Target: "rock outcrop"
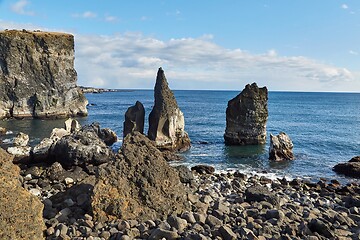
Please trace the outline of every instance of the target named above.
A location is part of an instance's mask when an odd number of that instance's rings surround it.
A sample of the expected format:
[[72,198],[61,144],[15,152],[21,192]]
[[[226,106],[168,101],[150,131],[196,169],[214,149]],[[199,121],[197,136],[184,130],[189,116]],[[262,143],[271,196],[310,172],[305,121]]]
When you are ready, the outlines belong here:
[[355,156],[357,157],[353,157],[352,159],[345,163],[340,163],[336,165],[333,167],[333,171],[334,171],[340,174],[343,174],[350,177],[360,178],[360,156]]
[[126,112],[125,115],[125,120],[123,126],[123,137],[125,138],[127,134],[137,131],[143,134],[144,132],[145,111],[143,104],[141,102],[137,101],[134,106],[129,107]]
[[275,136],[271,134],[270,135],[269,159],[269,160],[278,161],[288,160],[292,160],[294,159],[293,148],[293,144],[290,138],[286,133],[282,132],[279,135]]
[[0,119],[9,117],[22,118],[28,117],[41,118],[49,118],[87,115],[87,100],[83,94],[76,85],[77,78],[77,74],[74,68],[74,39],[73,35],[62,33],[36,32],[10,30],[10,31],[0,31],[0,92],[2,93],[0,97]]
[[79,166],[84,168],[88,165],[93,165],[97,166],[103,163],[113,160],[115,156],[111,149],[107,146],[104,140],[107,140],[106,135],[106,130],[101,129],[98,123],[94,123],[90,125],[82,127],[80,130],[74,132],[69,135],[64,136],[57,141],[50,149],[49,154],[49,158],[53,161],[57,161],[62,164],[66,168],[70,168],[75,166]]
[[44,239],[43,232],[46,228],[42,216],[43,205],[40,200],[31,194],[21,186],[19,179],[20,174],[19,173],[20,169],[12,163],[12,156],[8,154],[2,149],[0,149],[0,239]]
[[228,102],[228,105],[226,111],[226,128],[224,136],[225,144],[230,145],[249,145],[266,144],[266,124],[268,117],[268,107],[267,103],[268,99],[268,91],[266,87],[258,88],[257,83],[248,84],[242,92],[234,98]]
[[187,133],[185,132],[184,127],[185,127],[184,116],[179,108],[176,100],[173,93],[170,89],[166,78],[163,69],[159,68],[157,75],[154,93],[155,100],[155,104],[149,116],[149,126],[148,137],[156,142],[156,144],[159,149],[170,150],[187,151],[190,147],[190,140]]
[[121,148],[116,161],[99,166],[98,175],[98,179],[93,191],[92,204],[93,213],[96,220],[102,222],[115,219],[140,219],[144,220],[155,219],[165,216],[172,213],[179,213],[188,209],[187,195],[184,187],[180,181],[178,173],[164,159],[161,152],[156,148],[155,144],[146,137],[138,132],[134,132],[127,135]]
[[13,163],[24,163],[28,162],[31,158],[31,148],[32,147],[28,146],[29,140],[29,136],[24,133],[20,132],[14,137],[13,141],[13,145],[15,146],[9,147],[7,148],[7,152],[13,155],[14,157],[13,159]]

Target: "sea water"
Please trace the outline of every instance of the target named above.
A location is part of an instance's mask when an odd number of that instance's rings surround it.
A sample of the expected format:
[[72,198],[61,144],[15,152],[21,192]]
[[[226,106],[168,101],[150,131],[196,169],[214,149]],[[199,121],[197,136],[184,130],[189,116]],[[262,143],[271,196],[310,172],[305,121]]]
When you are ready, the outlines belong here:
[[[174,91],[177,102],[185,117],[185,129],[188,133],[192,143],[191,149],[183,154],[184,160],[180,163],[185,165],[208,164],[213,165],[218,170],[238,170],[242,172],[266,172],[270,175],[309,178],[315,180],[321,177],[329,179],[347,180],[332,171],[332,167],[339,162],[344,162],[360,154],[360,93],[313,93],[291,92],[269,92],[269,99],[268,104],[269,116],[267,124],[267,144],[259,146],[225,146],[223,136],[226,124],[226,113],[227,102],[239,93],[234,91]],[[81,124],[89,124],[95,121],[99,122],[101,126],[113,129],[122,140],[122,134],[124,115],[128,107],[134,105],[136,101],[142,102],[146,110],[145,132],[148,128],[148,116],[154,103],[153,90],[130,90],[128,91],[111,92],[99,94],[86,94],[89,104],[88,108],[89,116],[85,118],[77,118]],[[32,145],[38,143],[42,138],[48,137],[53,127],[62,127],[64,120],[8,120],[0,122],[0,126],[5,127],[15,133],[21,131],[30,135]],[[295,161],[273,162],[268,160],[269,134],[277,134],[282,131],[286,132],[293,141],[294,147]],[[8,141],[13,135],[8,135],[3,140]],[[115,150],[121,145],[121,141],[114,146]]]

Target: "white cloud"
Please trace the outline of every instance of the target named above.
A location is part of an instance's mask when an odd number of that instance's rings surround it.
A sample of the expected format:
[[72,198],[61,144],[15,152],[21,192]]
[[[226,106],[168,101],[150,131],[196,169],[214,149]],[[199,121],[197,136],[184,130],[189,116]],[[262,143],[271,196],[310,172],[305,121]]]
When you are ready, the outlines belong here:
[[341,7],[343,9],[348,9],[349,8],[347,4],[342,4]]
[[[256,81],[261,85],[266,85],[272,90],[317,91],[360,91],[360,79],[347,69],[333,66],[310,59],[302,56],[290,57],[279,56],[275,50],[270,50],[263,54],[253,54],[240,49],[227,49],[215,44],[209,36],[194,38],[171,39],[167,41],[163,41],[137,33],[127,33],[111,36],[90,36],[76,35],[76,66],[79,76],[79,84],[84,85],[90,85],[113,88],[153,88],[157,68],[163,66],[171,86],[178,89],[240,89],[247,83]],[[97,83],[96,79],[102,79]]]
[[97,16],[97,14],[93,12],[89,11],[86,11],[82,13],[76,13],[72,15],[73,17],[80,18],[96,18]]
[[350,49],[349,54],[354,55],[359,55],[359,53],[355,51],[351,50]]
[[105,16],[105,21],[110,22],[114,22],[118,21],[118,18],[114,16]]
[[30,2],[26,0],[20,0],[18,1],[12,5],[11,6],[11,10],[16,13],[22,15],[27,15],[32,16],[36,14],[32,11],[29,11],[26,9]]

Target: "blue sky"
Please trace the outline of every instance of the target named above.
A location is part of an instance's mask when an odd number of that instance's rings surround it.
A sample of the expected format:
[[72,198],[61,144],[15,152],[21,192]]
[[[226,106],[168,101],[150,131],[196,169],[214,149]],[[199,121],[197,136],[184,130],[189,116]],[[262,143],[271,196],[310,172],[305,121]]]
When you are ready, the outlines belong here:
[[164,0],[155,1],[75,0],[50,1],[30,0],[0,0],[0,29],[38,29],[50,31],[62,31],[74,34],[76,48],[75,59],[79,85],[115,88],[153,88],[157,69],[162,65],[172,89],[226,89],[241,90],[246,83],[256,82],[260,85],[266,85],[271,90],[302,91],[349,91],[360,92],[360,0],[343,1],[331,0],[296,0],[230,1],[200,0],[196,1]]

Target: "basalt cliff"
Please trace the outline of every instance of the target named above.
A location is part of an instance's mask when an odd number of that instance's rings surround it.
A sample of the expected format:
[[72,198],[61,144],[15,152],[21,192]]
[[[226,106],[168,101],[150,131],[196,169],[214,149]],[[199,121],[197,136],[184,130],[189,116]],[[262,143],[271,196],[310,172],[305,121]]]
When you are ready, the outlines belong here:
[[61,33],[40,32],[38,31],[32,32],[24,30],[21,31],[13,30],[0,31],[0,119],[12,117],[17,118],[25,118],[29,117],[38,118],[54,118],[72,116],[82,116],[87,115],[86,104],[87,106],[87,100],[76,84],[77,80],[77,74],[74,68],[74,36],[69,34]]

